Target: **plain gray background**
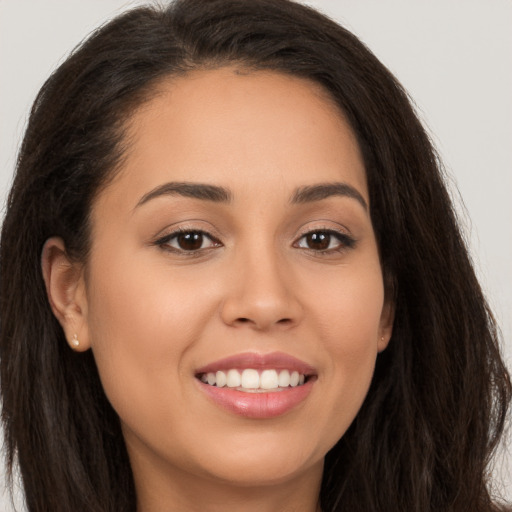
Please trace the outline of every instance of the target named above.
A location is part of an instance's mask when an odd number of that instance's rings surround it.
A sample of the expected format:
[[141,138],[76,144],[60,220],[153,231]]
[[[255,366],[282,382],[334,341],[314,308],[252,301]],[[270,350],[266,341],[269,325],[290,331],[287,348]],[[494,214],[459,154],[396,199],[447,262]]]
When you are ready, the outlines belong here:
[[[446,165],[450,178],[450,187],[465,230],[477,271],[503,331],[506,361],[512,367],[512,91],[512,0],[312,0],[307,2],[328,14],[356,33],[398,78],[410,93]],[[131,6],[145,2],[118,0],[0,0],[0,199],[3,203],[10,184],[17,149],[24,130],[28,109],[42,83],[68,52],[95,27]],[[512,502],[511,443],[500,451],[495,470],[498,486]],[[0,485],[0,511],[12,511],[9,499]]]

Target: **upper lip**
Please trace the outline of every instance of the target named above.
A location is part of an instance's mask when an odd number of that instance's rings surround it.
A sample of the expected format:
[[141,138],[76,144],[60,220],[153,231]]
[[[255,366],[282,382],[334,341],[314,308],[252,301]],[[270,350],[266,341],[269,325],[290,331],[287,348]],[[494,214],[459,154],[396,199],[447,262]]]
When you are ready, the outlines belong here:
[[249,368],[258,370],[269,369],[298,371],[297,372],[308,376],[317,374],[315,369],[310,365],[288,354],[281,352],[274,352],[265,354],[261,354],[252,352],[248,352],[227,357],[210,363],[197,369],[196,372],[197,375],[211,372],[224,371],[231,369],[247,369]]

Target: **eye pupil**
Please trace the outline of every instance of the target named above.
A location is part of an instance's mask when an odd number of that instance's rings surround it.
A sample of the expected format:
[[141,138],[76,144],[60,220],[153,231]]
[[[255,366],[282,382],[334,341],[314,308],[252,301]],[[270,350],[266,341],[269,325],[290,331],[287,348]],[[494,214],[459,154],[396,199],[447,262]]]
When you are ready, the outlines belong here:
[[201,248],[203,244],[203,237],[202,233],[197,233],[192,232],[188,233],[182,233],[177,236],[177,243],[181,249],[190,251],[197,250]]
[[307,235],[307,244],[310,249],[321,250],[325,250],[329,248],[330,242],[330,234],[323,232],[314,232],[316,233],[311,233]]

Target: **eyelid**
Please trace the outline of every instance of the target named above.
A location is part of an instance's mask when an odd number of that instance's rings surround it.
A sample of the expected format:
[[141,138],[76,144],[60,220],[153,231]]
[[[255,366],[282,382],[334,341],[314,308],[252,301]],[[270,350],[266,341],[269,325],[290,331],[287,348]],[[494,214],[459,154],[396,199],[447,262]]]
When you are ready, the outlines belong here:
[[195,232],[202,233],[213,239],[220,241],[224,236],[218,228],[207,221],[200,219],[191,218],[174,222],[161,229],[155,234],[153,235],[151,239],[153,243],[168,236],[185,232]]
[[297,239],[313,232],[328,232],[356,240],[349,229],[343,225],[337,222],[324,219],[319,219],[315,221],[310,221],[301,225],[298,229]]

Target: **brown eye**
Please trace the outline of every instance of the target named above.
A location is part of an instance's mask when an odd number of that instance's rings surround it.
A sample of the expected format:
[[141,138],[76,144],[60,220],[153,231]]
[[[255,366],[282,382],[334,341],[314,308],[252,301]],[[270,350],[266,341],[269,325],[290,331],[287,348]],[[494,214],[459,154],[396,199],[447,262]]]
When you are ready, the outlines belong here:
[[310,249],[324,251],[322,250],[327,250],[330,246],[332,235],[328,233],[322,232],[316,232],[314,233],[310,233],[305,236],[305,241],[308,248]]
[[176,237],[176,241],[179,248],[188,251],[192,251],[197,250],[201,248],[203,244],[203,234],[196,232],[192,232],[190,233],[184,233],[180,234]]
[[166,236],[157,242],[158,245],[169,248],[169,249],[180,252],[193,252],[218,246],[220,244],[207,234],[201,231],[179,231]]
[[355,240],[343,233],[327,230],[312,231],[303,235],[294,246],[312,251],[321,252],[340,251],[346,248],[350,248],[354,246]]

